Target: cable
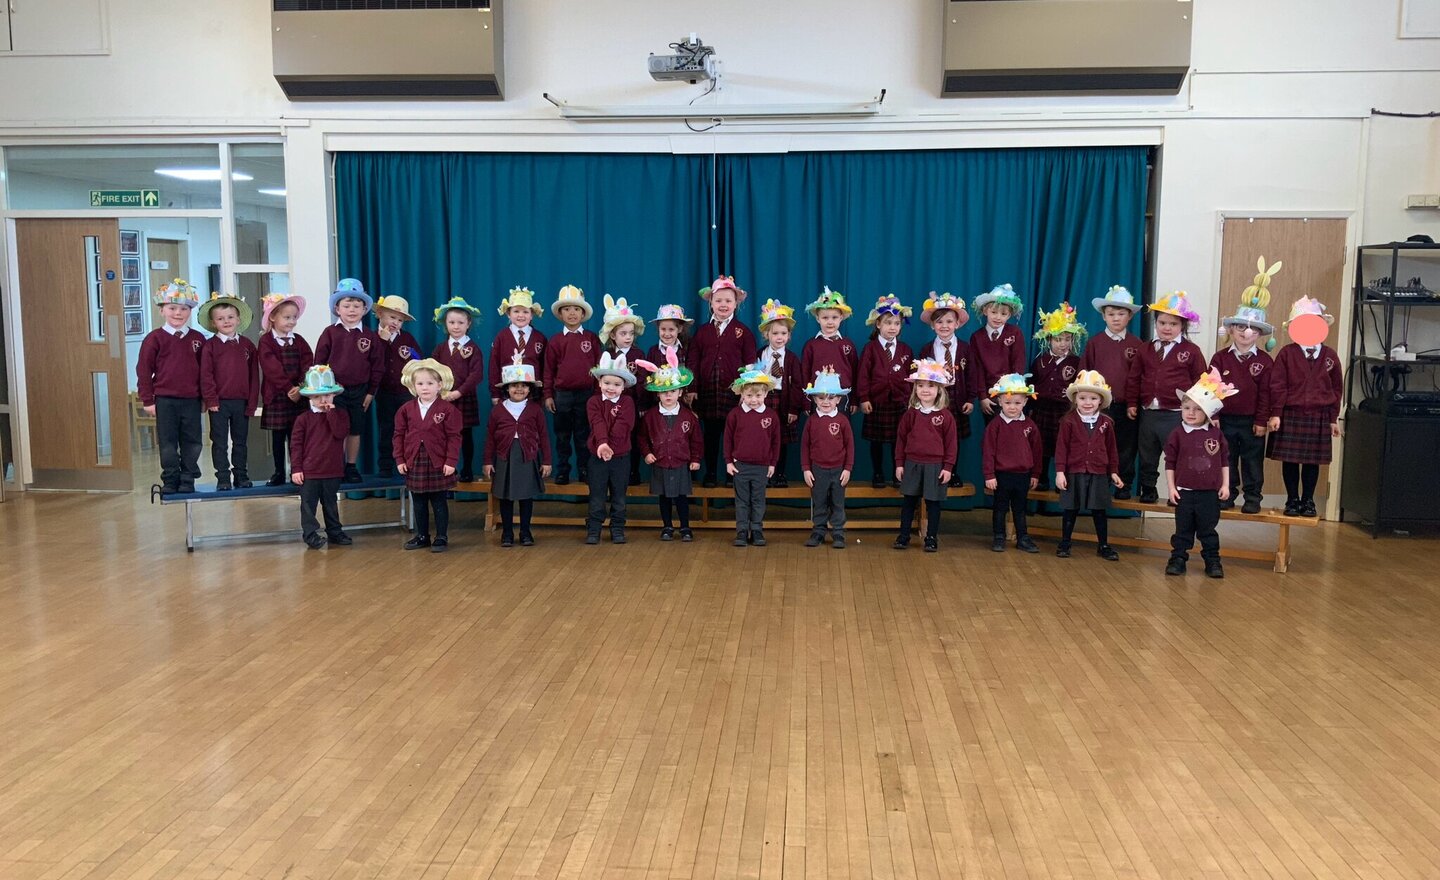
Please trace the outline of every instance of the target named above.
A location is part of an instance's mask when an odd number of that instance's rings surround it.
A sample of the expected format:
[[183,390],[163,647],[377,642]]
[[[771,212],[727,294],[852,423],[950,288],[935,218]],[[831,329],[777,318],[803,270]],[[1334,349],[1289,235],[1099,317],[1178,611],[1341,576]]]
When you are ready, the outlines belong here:
[[712,124],[704,128],[696,128],[692,126],[688,118],[683,120],[685,125],[691,132],[702,133],[710,131],[718,127],[723,123],[723,119],[718,117],[711,117]]
[[1372,116],[1376,116],[1402,118],[1431,118],[1440,117],[1440,111],[1433,111],[1421,113],[1414,113],[1383,111],[1372,107],[1370,112]]

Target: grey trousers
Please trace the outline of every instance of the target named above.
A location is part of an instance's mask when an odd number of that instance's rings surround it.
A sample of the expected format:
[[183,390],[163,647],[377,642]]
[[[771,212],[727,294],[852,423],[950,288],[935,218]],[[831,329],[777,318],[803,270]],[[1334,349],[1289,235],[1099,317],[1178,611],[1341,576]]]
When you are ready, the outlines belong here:
[[766,498],[765,494],[768,466],[757,464],[737,463],[733,484],[736,500],[736,531],[747,532],[762,530],[766,506]]
[[811,489],[811,510],[813,527],[816,532],[825,532],[827,527],[833,532],[843,532],[846,523],[845,500],[845,487],[841,485],[840,478],[843,468],[829,468],[811,467],[814,483]]

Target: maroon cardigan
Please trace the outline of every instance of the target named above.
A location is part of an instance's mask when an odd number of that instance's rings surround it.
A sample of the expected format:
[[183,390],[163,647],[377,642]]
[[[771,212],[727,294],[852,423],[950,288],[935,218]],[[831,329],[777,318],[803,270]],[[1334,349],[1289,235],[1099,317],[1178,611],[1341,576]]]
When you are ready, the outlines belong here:
[[422,447],[426,452],[430,462],[438,468],[445,466],[458,467],[461,445],[462,417],[458,407],[437,397],[423,418],[420,413],[419,399],[412,399],[401,406],[395,415],[393,441],[395,464],[412,468]]
[[1075,474],[1102,474],[1108,476],[1119,472],[1119,464],[1114,422],[1107,414],[1100,413],[1094,429],[1088,429],[1074,410],[1062,417],[1056,445],[1055,466],[1056,473]]
[[306,408],[297,418],[291,430],[290,447],[291,470],[302,474],[305,479],[338,479],[343,475],[345,464],[344,445],[350,426],[347,410],[337,408],[322,412],[313,411],[306,400]]
[[493,406],[489,414],[486,431],[488,442],[486,446],[486,462],[492,466],[509,456],[512,445],[518,441],[521,445],[522,457],[529,462],[538,459],[542,465],[551,465],[551,452],[543,410],[539,404],[529,401],[517,422],[502,403]]
[[639,452],[642,456],[653,455],[657,458],[653,466],[659,468],[688,468],[690,464],[701,463],[703,455],[703,439],[699,418],[683,403],[672,427],[668,428],[658,406],[652,408],[645,413],[641,420],[642,429],[638,439]]
[[301,354],[295,373],[286,373],[282,359],[282,348],[268,330],[260,339],[258,350],[262,384],[261,388],[262,400],[267,405],[278,400],[287,398],[289,391],[302,386],[305,373],[314,363],[313,351],[307,341],[298,334],[293,334],[292,346]]

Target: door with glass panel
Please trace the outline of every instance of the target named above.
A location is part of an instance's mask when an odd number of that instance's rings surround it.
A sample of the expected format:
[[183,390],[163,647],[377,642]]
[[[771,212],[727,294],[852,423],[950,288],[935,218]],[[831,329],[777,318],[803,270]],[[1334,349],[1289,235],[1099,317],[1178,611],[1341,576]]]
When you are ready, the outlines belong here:
[[34,489],[127,490],[132,489],[128,388],[124,345],[125,337],[118,221],[108,220],[31,219],[16,221],[17,260],[19,271],[24,378],[27,395],[29,445]]

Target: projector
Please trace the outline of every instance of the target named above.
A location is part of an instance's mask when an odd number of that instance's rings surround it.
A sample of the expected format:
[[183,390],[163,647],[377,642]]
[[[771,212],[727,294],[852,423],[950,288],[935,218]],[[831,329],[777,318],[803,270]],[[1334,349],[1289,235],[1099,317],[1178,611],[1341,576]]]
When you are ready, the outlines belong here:
[[717,62],[713,47],[707,46],[693,33],[686,39],[669,44],[676,54],[661,55],[651,54],[648,58],[648,71],[655,81],[680,81],[692,84],[702,80],[711,80],[717,76]]

